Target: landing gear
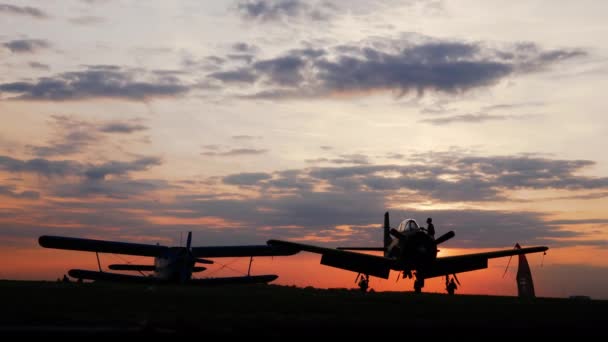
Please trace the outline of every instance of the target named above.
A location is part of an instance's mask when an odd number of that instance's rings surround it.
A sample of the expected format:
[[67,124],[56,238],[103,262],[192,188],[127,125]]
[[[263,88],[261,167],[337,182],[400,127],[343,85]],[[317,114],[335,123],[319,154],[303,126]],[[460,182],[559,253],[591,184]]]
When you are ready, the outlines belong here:
[[424,278],[416,278],[416,280],[414,282],[414,289],[416,293],[421,293],[422,289],[424,286]]
[[366,293],[368,289],[369,285],[369,275],[365,274],[364,274],[359,276],[357,276],[359,280],[358,285],[361,291],[361,292]]

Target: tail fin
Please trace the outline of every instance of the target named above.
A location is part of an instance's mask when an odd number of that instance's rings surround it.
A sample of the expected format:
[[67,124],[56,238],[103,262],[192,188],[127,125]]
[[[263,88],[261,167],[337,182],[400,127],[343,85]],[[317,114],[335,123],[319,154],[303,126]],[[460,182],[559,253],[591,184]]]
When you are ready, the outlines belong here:
[[191,249],[192,233],[190,230],[188,233],[187,240],[187,242],[186,247],[189,252]]
[[385,211],[384,218],[384,224],[383,228],[384,236],[384,256],[386,257],[388,253],[388,247],[391,243],[392,239],[390,235],[390,230],[389,213]]

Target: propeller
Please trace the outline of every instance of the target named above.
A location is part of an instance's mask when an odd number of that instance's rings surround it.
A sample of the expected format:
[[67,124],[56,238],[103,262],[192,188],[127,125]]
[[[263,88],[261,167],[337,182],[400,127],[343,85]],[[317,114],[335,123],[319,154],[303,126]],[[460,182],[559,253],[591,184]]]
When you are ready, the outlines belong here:
[[183,265],[180,271],[180,279],[182,283],[188,281],[191,276],[192,270],[196,261],[192,254],[191,246],[192,238],[192,233],[190,230],[188,233],[186,245],[186,255],[183,256]]
[[454,231],[450,231],[442,235],[435,240],[435,242],[437,245],[446,241],[454,237],[455,235]]
[[406,236],[402,233],[393,228],[391,228],[389,232],[392,235],[401,240],[405,240],[406,238]]

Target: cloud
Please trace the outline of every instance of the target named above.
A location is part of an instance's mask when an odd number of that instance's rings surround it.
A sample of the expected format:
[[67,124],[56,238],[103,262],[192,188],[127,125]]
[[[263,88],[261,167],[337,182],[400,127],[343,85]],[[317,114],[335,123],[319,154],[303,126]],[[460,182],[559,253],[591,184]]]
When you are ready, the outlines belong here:
[[[608,224],[608,219],[601,217],[567,217],[556,220],[550,212],[484,210],[470,208],[477,203],[466,203],[466,209],[421,210],[419,204],[431,202],[436,208],[465,207],[461,202],[508,201],[511,190],[557,189],[563,191],[591,190],[595,193],[608,192],[608,178],[585,176],[582,172],[595,165],[594,161],[553,159],[533,156],[480,156],[462,152],[448,151],[400,156],[399,164],[371,164],[343,165],[263,172],[236,173],[204,180],[187,180],[176,186],[166,180],[137,178],[163,162],[158,157],[144,157],[123,161],[112,160],[94,163],[41,159],[23,160],[0,155],[0,170],[9,173],[29,173],[49,177],[24,191],[14,186],[0,185],[0,196],[12,198],[33,199],[44,196],[45,200],[27,206],[16,216],[28,218],[28,223],[14,221],[10,227],[2,221],[0,227],[1,236],[35,236],[46,230],[75,228],[88,234],[119,234],[107,228],[120,227],[120,234],[169,235],[176,229],[191,229],[195,222],[205,222],[210,216],[223,223],[196,231],[197,239],[208,239],[206,243],[241,243],[262,242],[270,238],[319,240],[332,245],[379,244],[382,240],[382,214],[389,209],[393,226],[406,217],[412,217],[422,223],[426,217],[433,217],[439,235],[453,229],[457,237],[446,243],[445,247],[510,247],[516,242],[527,246],[541,244],[552,247],[606,243],[598,230],[583,229],[575,231],[572,226],[585,224],[600,226]],[[81,121],[57,117],[64,127],[80,127]],[[227,239],[225,229],[238,228]],[[103,124],[92,122],[90,127],[98,130]],[[162,218],[154,222],[149,221],[151,216]],[[108,197],[101,202],[99,196]]]
[[51,117],[50,124],[54,127],[53,138],[45,145],[30,145],[26,146],[30,152],[40,157],[63,156],[78,153],[100,140],[100,138],[92,124],[88,122],[79,120],[66,116],[55,115]]
[[[608,221],[604,218],[551,219],[553,213],[469,209],[428,211],[414,208],[420,203],[432,199],[434,204],[442,204],[454,201],[493,201],[507,197],[503,192],[514,189],[608,189],[608,179],[578,175],[582,169],[593,166],[594,162],[583,160],[560,160],[523,156],[474,156],[451,152],[414,155],[408,159],[402,158],[403,165],[364,165],[310,168],[265,172],[237,173],[204,181],[205,190],[199,194],[201,182],[185,181],[177,187],[164,180],[131,178],[135,172],[143,172],[161,163],[160,158],[144,157],[128,161],[111,161],[95,164],[86,164],[72,161],[22,160],[0,155],[0,170],[13,173],[26,172],[57,176],[51,181],[37,183],[38,188],[32,190],[52,197],[43,205],[31,205],[18,214],[37,224],[11,222],[12,226],[0,222],[1,236],[35,236],[46,230],[56,232],[76,225],[88,234],[109,236],[113,234],[168,235],[178,229],[192,229],[193,223],[213,217],[218,225],[199,229],[194,235],[206,243],[243,243],[262,242],[269,238],[321,240],[334,245],[361,245],[380,244],[382,240],[382,214],[389,209],[392,224],[396,226],[401,219],[412,217],[422,223],[426,217],[433,217],[438,235],[453,229],[457,237],[446,243],[445,247],[510,247],[516,242],[527,246],[541,244],[551,247],[607,243],[594,232],[569,230],[569,226],[584,224],[605,225]],[[29,196],[5,185],[0,191],[3,196]],[[159,195],[153,192],[170,189],[176,196]],[[230,228],[239,228],[227,237],[224,230]],[[99,196],[110,197],[105,201],[95,200]],[[150,222],[150,215],[163,219]],[[119,233],[107,228],[121,227]]]
[[138,72],[114,66],[92,66],[84,71],[68,72],[59,74],[52,77],[43,77],[34,82],[17,82],[0,84],[0,92],[15,94],[13,99],[30,100],[64,101],[73,100],[84,100],[94,98],[110,98],[137,101],[142,101],[162,97],[174,97],[184,94],[189,91],[188,87],[174,78],[160,77],[151,77],[146,81],[137,78]]
[[171,184],[164,180],[147,179],[143,180],[137,180],[125,178],[110,179],[98,178],[87,178],[75,183],[67,182],[55,185],[51,187],[50,192],[55,196],[66,198],[84,198],[94,196],[103,196],[116,199],[126,199],[148,194],[153,191],[174,188]]
[[302,49],[290,50],[276,57],[252,61],[249,65],[229,68],[209,74],[211,80],[229,85],[236,82],[254,85],[255,92],[243,92],[236,95],[245,98],[280,99],[343,96],[363,96],[376,92],[391,92],[399,97],[409,93],[421,95],[427,92],[439,92],[457,94],[477,88],[492,86],[507,77],[546,70],[557,63],[585,55],[585,51],[573,49],[545,50],[532,43],[495,46],[478,42],[450,41],[409,34],[396,39],[384,38],[373,38],[358,43],[316,48],[312,46]]
[[212,73],[207,76],[221,81],[225,83],[252,83],[257,80],[257,76],[250,71],[243,69],[239,69],[241,70],[218,72]]
[[[382,214],[389,209],[392,226],[398,225],[399,221],[406,218],[416,218],[421,224],[426,217],[433,217],[438,235],[454,229],[456,237],[445,244],[451,248],[481,248],[512,247],[516,241],[526,246],[544,244],[552,246],[571,245],[567,240],[559,241],[555,240],[586,236],[587,234],[562,230],[559,226],[544,222],[544,213],[477,210],[451,210],[423,211],[410,209],[406,211],[390,209],[392,203],[379,193],[359,191],[346,192],[338,191],[315,192],[301,191],[294,194],[274,198],[267,196],[238,200],[207,199],[198,201],[187,198],[178,199],[174,206],[188,210],[175,214],[179,217],[191,217],[211,215],[242,223],[248,227],[271,227],[263,231],[273,238],[300,239],[306,236],[328,241],[339,241],[344,244],[380,245],[382,240]],[[239,179],[246,187],[257,184],[256,179],[268,180],[268,174],[262,174],[248,178]],[[352,229],[347,235],[342,234],[338,226],[353,226],[362,228]],[[288,230],[279,227],[299,227]]]
[[230,138],[233,138],[231,139],[244,141],[261,139],[263,138],[260,136],[242,135],[235,135]]
[[304,160],[308,163],[324,163],[345,164],[353,164],[366,165],[371,163],[366,155],[358,154],[345,154],[340,156],[337,158],[324,158],[310,159]]
[[221,152],[216,152],[210,151],[202,152],[201,155],[208,156],[214,156],[225,157],[234,156],[253,155],[257,155],[264,154],[269,150],[263,149],[240,148],[236,149],[232,149],[227,151]]
[[238,2],[236,6],[243,19],[263,22],[286,21],[296,19],[305,19],[317,21],[321,21],[328,20],[337,9],[328,2],[320,1],[315,2],[299,0],[243,0]]
[[6,156],[0,156],[0,170],[1,170],[13,173],[34,173],[48,177],[55,176],[67,176],[79,173],[82,169],[82,165],[76,162],[67,160],[59,161],[53,161],[39,158],[28,160],[22,160],[16,159]]
[[10,186],[0,185],[0,196],[6,196],[19,199],[31,199],[29,200],[35,199],[33,200],[39,199],[40,195],[40,193],[36,191],[27,191],[19,192],[15,191],[15,187],[14,186]]
[[455,123],[480,123],[490,121],[500,121],[505,120],[522,118],[521,116],[505,115],[476,114],[460,114],[462,115],[457,115],[445,117],[419,120],[423,123],[429,123],[435,125],[445,125]]
[[70,23],[77,25],[94,25],[99,24],[105,22],[105,19],[101,17],[95,16],[81,16],[77,17],[68,19]]
[[103,122],[97,123],[89,121],[79,120],[69,116],[53,115],[49,123],[54,127],[53,138],[45,145],[30,145],[26,146],[30,152],[40,157],[61,156],[69,155],[79,153],[91,146],[99,143],[106,138],[100,133],[109,133],[128,134],[148,129],[147,127],[135,122],[121,121]]
[[160,165],[162,162],[160,158],[154,157],[144,157],[130,161],[110,161],[99,164],[85,164],[70,160],[51,160],[40,158],[25,160],[21,160],[6,156],[0,156],[0,170],[12,173],[32,173],[48,177],[56,176],[63,177],[75,176],[87,178],[93,180],[104,180],[108,175],[119,176],[123,176],[131,172],[146,170],[153,166]]
[[51,197],[84,199],[90,197],[96,197],[103,196],[116,199],[123,199],[137,197],[159,190],[180,188],[165,180],[153,179],[131,179],[131,173],[145,171],[162,163],[159,157],[143,157],[129,161],[110,161],[96,164],[82,163],[74,161],[53,161],[40,158],[29,160],[21,160],[5,156],[0,156],[0,171],[12,173],[29,173],[47,177],[47,181],[39,183],[36,191],[29,191],[17,192],[13,186],[0,186],[0,195],[8,196],[13,198],[36,199],[43,193]]
[[140,124],[121,122],[111,122],[102,125],[98,128],[100,132],[109,133],[131,133],[139,131],[147,130],[149,128],[145,126]]
[[385,158],[392,159],[404,159],[406,155],[399,153],[390,152],[385,155]]
[[[595,164],[590,160],[557,160],[524,156],[493,156],[481,157],[462,155],[455,153],[440,153],[414,157],[420,159],[426,158],[423,163],[417,162],[401,165],[361,165],[338,167],[317,167],[299,170],[298,179],[314,179],[315,183],[324,184],[333,191],[371,191],[383,193],[387,196],[394,196],[405,190],[418,200],[431,200],[443,203],[462,202],[509,201],[508,191],[524,189],[591,190],[608,189],[608,177],[590,177],[578,175],[580,171]],[[261,181],[255,185],[263,186],[265,182]]]
[[16,15],[27,16],[37,19],[46,19],[50,16],[40,9],[34,7],[26,6],[19,6],[8,4],[0,4],[0,13],[12,15]]
[[233,44],[232,48],[236,51],[243,53],[255,53],[260,49],[254,45],[243,42],[241,42]]
[[50,70],[50,66],[49,65],[37,62],[29,62],[28,64],[31,68],[43,70]]
[[161,163],[161,159],[156,157],[143,157],[130,162],[112,161],[87,168],[84,173],[88,179],[96,180],[105,178],[109,175],[123,175],[130,172],[137,171],[143,171],[148,169],[153,166],[160,165]]
[[222,180],[225,184],[238,185],[247,186],[254,185],[262,180],[270,179],[272,176],[266,173],[242,173],[238,174],[234,174],[223,178]]
[[45,40],[35,39],[21,39],[19,40],[14,40],[2,44],[5,48],[9,49],[13,53],[32,53],[44,49],[48,48],[51,46],[49,42]]

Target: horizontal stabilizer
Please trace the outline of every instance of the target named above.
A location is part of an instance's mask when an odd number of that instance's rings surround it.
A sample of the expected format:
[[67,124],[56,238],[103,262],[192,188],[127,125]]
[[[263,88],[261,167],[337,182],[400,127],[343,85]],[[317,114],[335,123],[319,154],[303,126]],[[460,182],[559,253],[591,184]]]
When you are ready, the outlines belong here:
[[215,263],[211,260],[204,259],[200,258],[196,258],[194,259],[196,263],[208,264],[212,264]]
[[39,243],[42,247],[51,248],[71,250],[86,251],[106,253],[121,254],[147,256],[155,257],[161,255],[167,251],[168,247],[164,246],[143,244],[129,243],[99,240],[76,238],[57,236],[41,236],[39,239]]
[[259,275],[255,276],[228,277],[212,278],[192,279],[187,283],[197,285],[212,286],[219,285],[242,284],[250,284],[267,283],[273,281],[279,277],[276,275]]

